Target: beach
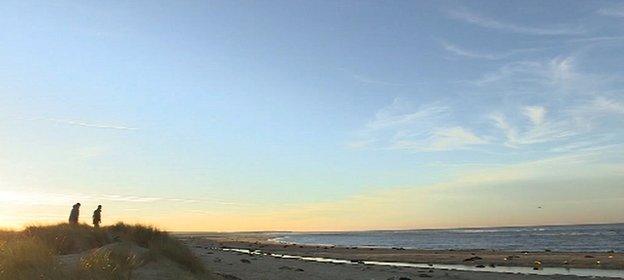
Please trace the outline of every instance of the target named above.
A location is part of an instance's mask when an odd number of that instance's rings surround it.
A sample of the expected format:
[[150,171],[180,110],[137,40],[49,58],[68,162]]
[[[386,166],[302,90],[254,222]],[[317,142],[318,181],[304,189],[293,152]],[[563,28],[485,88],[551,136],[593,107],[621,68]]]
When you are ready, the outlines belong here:
[[[624,266],[624,255],[620,253],[514,252],[479,250],[446,251],[440,250],[419,250],[395,248],[363,248],[331,246],[316,246],[278,243],[261,234],[213,234],[199,237],[184,237],[183,240],[213,272],[217,273],[226,279],[412,279],[421,278],[444,279],[582,279],[590,276],[560,275],[533,275],[533,273],[544,273],[551,269],[561,269],[561,275],[571,271],[592,272],[613,272],[613,276],[621,277]],[[418,267],[373,264],[370,262],[389,262],[401,264],[414,264]],[[502,267],[523,268],[513,272],[490,272]],[[536,260],[540,262],[543,270],[532,271]],[[445,265],[462,267],[460,269],[448,269]],[[329,259],[335,260],[333,264]]]

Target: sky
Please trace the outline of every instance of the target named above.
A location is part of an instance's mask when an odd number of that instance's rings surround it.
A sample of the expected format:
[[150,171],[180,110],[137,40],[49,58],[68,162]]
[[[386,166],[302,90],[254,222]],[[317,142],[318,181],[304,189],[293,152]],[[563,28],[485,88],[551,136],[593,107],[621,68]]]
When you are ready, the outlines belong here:
[[90,223],[91,212],[101,203],[104,226],[119,221],[144,223],[175,231],[303,230],[307,231],[435,228],[624,222],[624,4],[619,1],[129,1],[5,1],[0,12],[0,227],[11,228],[66,221],[73,204],[81,201],[81,222]]

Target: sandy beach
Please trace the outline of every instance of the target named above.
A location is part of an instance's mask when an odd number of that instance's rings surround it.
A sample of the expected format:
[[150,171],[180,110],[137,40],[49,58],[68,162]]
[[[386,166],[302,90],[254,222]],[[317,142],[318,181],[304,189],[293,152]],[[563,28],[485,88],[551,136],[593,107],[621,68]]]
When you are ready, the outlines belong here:
[[[442,251],[414,250],[395,248],[366,248],[322,246],[310,246],[275,243],[261,234],[215,234],[201,238],[193,237],[183,239],[212,271],[218,273],[227,279],[412,279],[421,278],[444,279],[583,279],[588,277],[565,275],[531,275],[514,273],[478,271],[480,267],[485,270],[500,266],[511,267],[532,267],[538,259],[544,268],[595,269],[620,272],[624,267],[624,255],[619,253],[570,253],[548,252],[511,252],[476,250],[466,251]],[[315,262],[310,260],[286,259],[268,255],[250,254],[239,251],[227,251],[233,248],[255,250],[268,254],[328,258],[349,261],[341,264]],[[368,261],[409,263],[416,264],[434,264],[433,267],[404,267],[373,265],[364,263]],[[474,267],[476,271],[467,271],[443,269],[434,265],[459,265],[466,267]]]

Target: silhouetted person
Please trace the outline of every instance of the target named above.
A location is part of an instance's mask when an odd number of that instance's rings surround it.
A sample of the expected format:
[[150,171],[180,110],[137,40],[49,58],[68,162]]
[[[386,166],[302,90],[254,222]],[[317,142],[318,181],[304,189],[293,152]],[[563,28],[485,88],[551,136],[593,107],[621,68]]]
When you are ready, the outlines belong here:
[[79,209],[81,205],[80,203],[75,203],[77,204],[73,205],[69,218],[69,223],[72,224],[76,224],[78,223],[79,215]]
[[102,206],[100,205],[99,204],[97,208],[93,213],[93,217],[92,215],[93,221],[93,223],[94,227],[98,228],[100,223],[101,223],[101,212]]

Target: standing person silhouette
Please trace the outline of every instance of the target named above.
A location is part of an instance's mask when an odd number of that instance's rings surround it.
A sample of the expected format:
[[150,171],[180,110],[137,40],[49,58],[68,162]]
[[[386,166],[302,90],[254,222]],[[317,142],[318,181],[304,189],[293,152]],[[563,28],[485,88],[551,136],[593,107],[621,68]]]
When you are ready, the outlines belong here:
[[70,213],[69,220],[69,224],[78,224],[79,214],[79,209],[81,205],[80,203],[75,203],[77,204],[74,204]]
[[98,228],[100,223],[101,223],[101,212],[102,206],[100,205],[99,204],[97,208],[93,213],[93,217],[92,215],[93,220],[93,224],[95,228]]

